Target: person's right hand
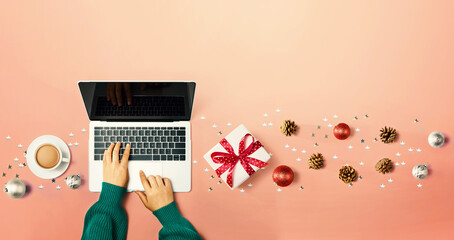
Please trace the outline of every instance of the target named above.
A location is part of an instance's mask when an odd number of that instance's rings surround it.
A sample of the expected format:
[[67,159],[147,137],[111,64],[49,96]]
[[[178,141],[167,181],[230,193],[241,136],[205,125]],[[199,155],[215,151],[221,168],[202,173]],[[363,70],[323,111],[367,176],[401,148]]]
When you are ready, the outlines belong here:
[[174,200],[172,187],[169,179],[167,178],[162,179],[160,175],[155,176],[151,175],[146,177],[143,171],[140,171],[140,175],[141,181],[145,191],[145,193],[140,191],[136,191],[136,193],[139,197],[146,208],[147,208],[153,212],[173,202]]

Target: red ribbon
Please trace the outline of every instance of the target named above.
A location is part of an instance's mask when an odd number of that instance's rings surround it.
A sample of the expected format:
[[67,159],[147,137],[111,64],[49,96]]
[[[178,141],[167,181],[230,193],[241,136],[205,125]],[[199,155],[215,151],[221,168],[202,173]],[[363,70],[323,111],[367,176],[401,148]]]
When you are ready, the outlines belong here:
[[[245,170],[248,174],[250,176],[255,172],[251,165],[261,168],[267,165],[267,163],[254,158],[247,157],[263,146],[259,141],[255,141],[254,137],[248,132],[241,140],[239,144],[239,155],[236,155],[232,147],[228,141],[224,137],[220,142],[221,146],[228,152],[214,152],[210,155],[214,163],[223,164],[223,165],[216,169],[216,172],[219,177],[226,171],[228,170],[227,180],[227,184],[232,188],[233,184],[233,171],[238,161],[239,161]],[[252,137],[252,142],[245,150],[245,143],[248,136]]]

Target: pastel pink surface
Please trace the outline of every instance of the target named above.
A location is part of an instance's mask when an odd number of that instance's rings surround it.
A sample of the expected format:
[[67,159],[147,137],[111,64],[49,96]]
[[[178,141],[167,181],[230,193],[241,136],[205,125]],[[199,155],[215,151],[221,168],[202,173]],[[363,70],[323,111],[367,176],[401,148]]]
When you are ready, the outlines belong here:
[[[0,1],[0,149],[2,153],[0,171],[7,174],[2,183],[18,174],[31,186],[31,192],[23,199],[13,200],[0,193],[2,239],[46,239],[77,238],[81,236],[84,215],[100,194],[88,192],[88,133],[81,133],[82,128],[88,129],[88,121],[76,83],[84,79],[183,79],[198,81],[192,123],[193,177],[192,192],[175,194],[180,211],[206,239],[421,239],[452,239],[454,219],[452,170],[454,166],[452,142],[437,150],[427,144],[427,135],[436,129],[450,137],[454,129],[452,122],[453,83],[454,30],[451,26],[454,1],[424,2],[407,1],[391,2],[359,1],[233,1],[137,1],[133,2],[113,1]],[[243,184],[245,192],[233,191],[208,176],[215,174],[203,160],[204,153],[221,139],[217,132],[227,133],[242,122],[273,155],[266,169],[255,174]],[[71,146],[72,158],[68,171],[54,183],[35,177],[27,167],[19,168],[18,164],[25,161],[22,152],[33,139],[44,134],[52,134],[79,146]],[[133,239],[156,239],[161,225],[133,194],[127,194],[124,203],[129,219],[128,238]],[[283,163],[295,171],[295,181],[278,193],[271,179],[272,170]],[[338,170],[344,163],[355,167],[363,178],[350,187],[338,180]],[[345,141],[335,140],[328,125],[343,121],[361,132],[355,132]],[[399,130],[398,142],[390,145],[371,141],[386,124]],[[375,172],[374,165],[382,156],[405,164],[384,176]],[[309,170],[305,160],[311,152],[321,152],[327,159],[322,170]],[[295,120],[299,127],[296,136],[286,137],[279,132],[279,124],[285,119]],[[429,164],[432,173],[420,182],[411,176],[411,167],[423,163]],[[79,190],[69,190],[62,178],[79,172],[85,181]],[[408,152],[409,147],[423,152]],[[271,122],[273,127],[261,127]],[[312,147],[316,140],[320,147]]]

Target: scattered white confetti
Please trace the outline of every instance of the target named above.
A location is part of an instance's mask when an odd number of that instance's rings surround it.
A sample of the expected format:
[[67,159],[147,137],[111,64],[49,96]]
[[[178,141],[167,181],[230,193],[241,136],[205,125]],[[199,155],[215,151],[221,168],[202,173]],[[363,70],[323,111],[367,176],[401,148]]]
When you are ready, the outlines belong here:
[[360,129],[358,128],[356,128],[356,132],[360,132]]
[[354,120],[358,120],[358,117],[356,116],[355,115]]
[[19,159],[16,157],[14,158],[14,162],[18,162]]
[[299,186],[299,190],[303,190],[305,188],[303,186]]
[[321,126],[319,125],[318,124],[317,129],[321,129]]
[[222,180],[220,180],[219,179],[218,184],[221,184],[222,182]]
[[326,117],[322,120],[325,122],[329,121],[328,120]]
[[361,180],[364,178],[361,176],[357,177]]
[[394,164],[396,165],[394,166],[397,166],[398,168],[399,164],[398,162]]
[[366,150],[370,150],[370,147],[368,146],[365,147]]
[[214,128],[218,127],[214,124],[212,126],[212,128],[216,129]]
[[318,147],[318,143],[314,143],[314,147]]
[[408,149],[409,152],[413,152],[413,149],[411,148]]
[[405,162],[401,162],[401,166],[405,166],[406,163]]
[[269,156],[272,157],[272,153],[270,151]]
[[377,142],[379,140],[376,138],[374,138],[374,142]]
[[264,115],[264,118],[267,118],[268,116],[268,114],[266,112]]
[[337,154],[336,156],[335,154],[333,157],[334,160],[337,160],[338,158]]
[[213,191],[213,189],[214,188],[210,187],[208,189],[209,192]]
[[21,143],[20,145],[19,143],[18,148],[22,148],[23,147]]
[[400,157],[401,156],[400,153],[396,153],[396,157]]
[[267,125],[268,124],[264,123],[263,122],[262,127],[267,127]]
[[421,153],[422,150],[418,148],[417,151],[419,153]]
[[268,124],[269,127],[272,127],[273,125],[270,121]]
[[366,141],[363,139],[361,139],[361,143],[364,143]]
[[419,121],[420,120],[416,119],[415,118],[414,123],[418,123]]
[[11,140],[11,138],[12,137],[8,136],[7,135],[6,140]]
[[60,190],[61,188],[58,184],[56,188],[58,190]]
[[253,184],[252,186],[252,183],[249,183],[248,186],[250,188],[252,188]]
[[246,191],[242,188],[240,191],[240,193],[244,193]]
[[40,184],[39,189],[43,189],[44,187],[45,186],[41,185]]
[[297,158],[296,161],[299,162],[302,160],[299,158]]
[[265,170],[265,167],[264,167],[260,169],[263,170],[261,171]]
[[193,164],[197,164],[197,160],[196,162],[194,159]]
[[328,128],[332,128],[332,124],[328,124]]
[[296,152],[296,148],[292,148],[292,152]]
[[312,137],[315,137],[315,133],[312,133]]
[[227,126],[230,127],[232,125],[229,121],[229,123],[227,123]]
[[278,188],[277,191],[278,192],[280,193],[282,191],[281,188]]
[[365,114],[364,118],[367,119],[369,117],[368,114]]
[[222,135],[222,132],[220,131],[219,130],[218,135]]
[[422,188],[422,184],[421,186],[420,182],[417,186],[418,188]]
[[400,144],[403,146],[405,145],[405,142],[403,141],[402,140]]
[[349,166],[349,164],[345,164],[345,166]]
[[350,145],[348,147],[349,150],[352,150],[353,147]]
[[286,143],[285,148],[288,149],[289,147],[288,143],[287,145]]
[[328,135],[326,133],[324,137],[325,137],[326,140],[328,137]]
[[306,154],[306,150],[302,149],[304,150],[300,151],[304,154]]
[[338,116],[336,115],[333,116],[334,119],[338,119]]
[[79,146],[79,144],[80,143],[76,142],[75,141],[74,146],[78,147],[76,146]]
[[394,182],[393,181],[391,178],[387,181],[390,183]]
[[211,174],[210,179],[214,179],[214,175],[212,175]]
[[351,187],[353,186],[353,183],[349,183],[348,186]]
[[364,163],[362,162],[360,162],[360,166],[364,166]]
[[22,163],[21,163],[17,166],[19,166],[19,168],[22,168],[26,165]]
[[276,109],[276,113],[280,113],[280,109]]
[[86,131],[87,130],[83,128],[81,131],[83,132],[81,133],[85,133]]
[[206,168],[204,170],[206,173],[210,171],[208,170],[210,169]]
[[71,137],[74,137],[74,135],[75,134],[71,133],[70,132],[69,137],[73,138]]
[[203,116],[199,119],[204,120],[205,120],[205,117]]
[[386,185],[382,184],[380,185],[381,189],[384,189],[386,187],[384,186]]
[[68,146],[71,147],[72,147],[72,143],[69,143]]

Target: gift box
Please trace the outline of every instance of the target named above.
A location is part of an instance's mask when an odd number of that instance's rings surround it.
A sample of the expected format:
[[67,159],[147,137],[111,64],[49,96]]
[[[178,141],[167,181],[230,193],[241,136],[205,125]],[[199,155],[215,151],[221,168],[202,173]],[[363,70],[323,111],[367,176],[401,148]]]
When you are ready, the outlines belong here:
[[270,159],[270,155],[264,148],[261,143],[257,140],[253,136],[244,125],[240,125],[230,133],[205,154],[204,157],[209,164],[215,171],[218,176],[233,190],[240,185],[259,169],[267,165],[267,161]]

